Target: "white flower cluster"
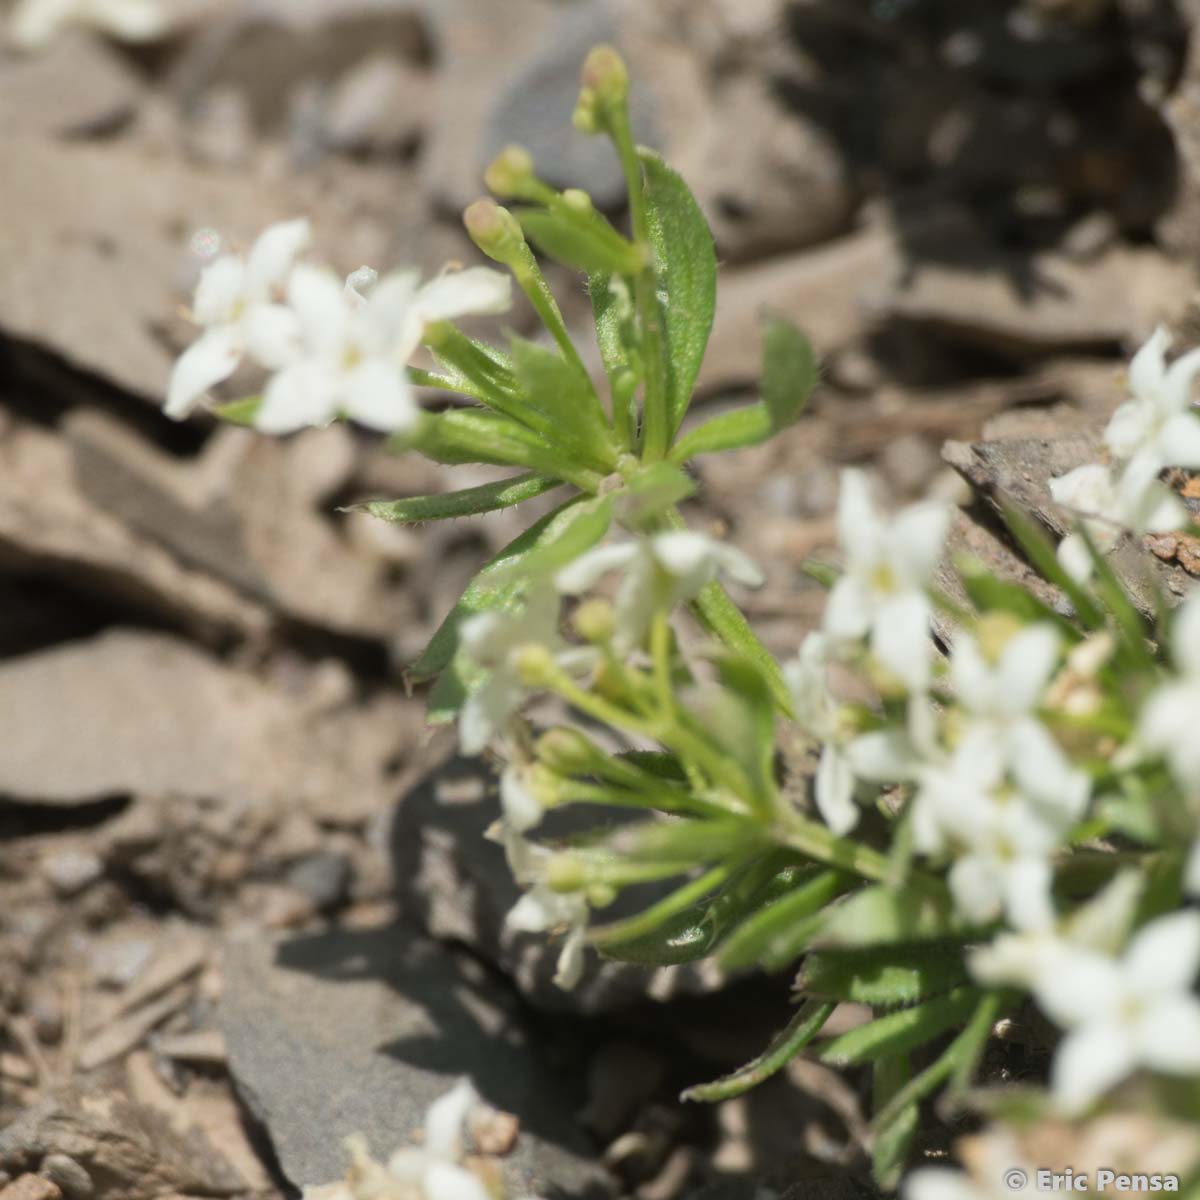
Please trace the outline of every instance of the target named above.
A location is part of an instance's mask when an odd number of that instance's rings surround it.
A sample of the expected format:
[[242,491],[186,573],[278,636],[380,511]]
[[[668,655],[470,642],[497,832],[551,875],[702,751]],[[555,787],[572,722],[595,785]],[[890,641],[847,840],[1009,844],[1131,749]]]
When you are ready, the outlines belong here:
[[[1132,398],[1115,411],[1103,435],[1113,464],[1086,464],[1048,483],[1055,502],[1084,516],[1087,533],[1101,553],[1112,548],[1126,529],[1140,535],[1181,529],[1189,520],[1183,502],[1158,480],[1165,467],[1200,468],[1200,418],[1191,405],[1192,386],[1200,369],[1200,350],[1193,350],[1167,366],[1165,356],[1171,340],[1167,330],[1160,326],[1132,359],[1128,373]],[[1077,532],[1064,538],[1059,547],[1060,562],[1071,575],[1082,581],[1090,575],[1093,563],[1084,539]]]
[[13,43],[24,50],[36,50],[45,47],[68,25],[89,26],[123,41],[134,42],[152,41],[163,36],[170,27],[165,0],[18,0],[10,18],[9,30]]
[[464,1078],[431,1105],[425,1116],[422,1145],[403,1147],[394,1152],[386,1165],[372,1159],[366,1140],[359,1135],[348,1138],[346,1143],[351,1159],[351,1167],[345,1182],[304,1188],[304,1200],[496,1200],[482,1179],[463,1164],[465,1154],[464,1133],[469,1117],[483,1105],[471,1081]]
[[[1065,653],[1061,635],[1050,622],[1022,622],[1008,613],[985,614],[972,633],[957,629],[945,673],[938,673],[912,646],[893,644],[887,613],[902,614],[896,626],[927,647],[927,587],[941,550],[934,537],[945,525],[922,504],[885,521],[871,506],[861,475],[847,471],[839,512],[842,549],[850,566],[831,594],[823,632],[811,634],[786,672],[800,725],[821,745],[814,795],[824,820],[838,835],[850,832],[860,817],[854,796],[858,781],[911,785],[910,816],[914,850],[936,864],[947,864],[949,888],[959,913],[974,925],[1002,919],[1012,930],[976,956],[976,974],[983,982],[1026,986],[1052,1018],[1070,1032],[1055,1059],[1054,1091],[1065,1111],[1080,1111],[1136,1066],[1183,1075],[1200,1072],[1200,1003],[1189,990],[1200,963],[1200,914],[1177,914],[1146,925],[1120,960],[1063,936],[1052,894],[1054,863],[1087,810],[1092,789],[1091,775],[1074,765],[1043,719],[1054,710],[1088,712],[1099,700],[1097,676],[1114,649],[1110,635],[1096,634]],[[1197,592],[1175,617],[1171,649],[1178,673],[1149,692],[1127,745],[1110,751],[1128,766],[1153,757],[1164,758],[1185,797],[1200,797],[1200,599]],[[908,687],[906,715],[862,731],[862,710],[838,704],[827,687],[829,660],[861,662],[862,651]],[[1197,840],[1186,870],[1185,887],[1200,893],[1200,847]],[[849,599],[850,618],[835,606]],[[939,685],[937,708],[929,697]]]
[[310,425],[324,425],[342,414],[382,433],[411,429],[419,413],[405,368],[429,324],[472,314],[506,312],[512,302],[510,277],[483,267],[445,273],[420,286],[416,272],[401,271],[377,279],[375,271],[363,267],[344,282],[328,269],[299,260],[312,241],[309,222],[299,219],[273,225],[260,236],[246,256],[226,253],[203,270],[194,295],[191,317],[204,332],[177,360],[168,388],[164,411],[176,420],[186,417],[209,390],[230,377],[246,357],[271,374],[253,423],[264,432],[282,434]]

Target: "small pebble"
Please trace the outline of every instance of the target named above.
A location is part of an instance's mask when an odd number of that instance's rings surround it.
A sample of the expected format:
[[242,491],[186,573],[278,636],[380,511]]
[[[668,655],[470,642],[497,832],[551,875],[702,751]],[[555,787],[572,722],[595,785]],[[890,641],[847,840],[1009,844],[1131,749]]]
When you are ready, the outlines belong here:
[[287,883],[306,898],[317,912],[326,912],[336,908],[344,901],[348,893],[353,873],[351,864],[345,856],[334,852],[318,851],[301,859],[290,868],[286,877]]
[[78,894],[102,876],[104,867],[100,858],[94,854],[79,850],[63,850],[52,853],[42,860],[41,868],[44,876],[60,896],[68,897]]
[[59,1153],[53,1153],[42,1159],[41,1170],[42,1174],[60,1189],[66,1200],[90,1200],[94,1193],[93,1183],[87,1171],[69,1156]]

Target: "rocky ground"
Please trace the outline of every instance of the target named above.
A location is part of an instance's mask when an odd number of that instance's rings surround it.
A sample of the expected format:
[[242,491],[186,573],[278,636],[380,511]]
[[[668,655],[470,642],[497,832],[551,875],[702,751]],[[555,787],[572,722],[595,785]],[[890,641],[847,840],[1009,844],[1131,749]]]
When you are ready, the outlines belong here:
[[[786,1017],[788,981],[597,966],[571,997],[552,989],[541,943],[501,932],[513,891],[498,850],[479,837],[495,812],[486,767],[454,758],[452,734],[430,731],[401,674],[475,567],[519,528],[513,514],[408,531],[341,510],[353,500],[450,490],[488,476],[385,455],[375,440],[343,425],[278,442],[201,418],[175,427],[157,411],[172,358],[189,334],[180,306],[215,245],[245,245],[268,221],[305,213],[337,267],[474,260],[456,215],[479,192],[481,167],[508,140],[529,145],[544,176],[619,206],[620,178],[612,156],[569,130],[579,59],[594,41],[618,41],[637,74],[640,133],[684,170],[711,219],[725,266],[715,334],[700,381],[706,413],[754,388],[760,313],[777,310],[808,330],[827,364],[811,413],[779,441],[706,464],[696,522],[725,529],[768,568],[769,584],[746,604],[773,649],[790,653],[823,604],[800,564],[830,547],[837,468],[864,463],[897,502],[934,490],[964,504],[957,544],[1020,573],[988,516],[988,497],[1015,495],[1056,525],[1043,480],[1083,460],[1120,393],[1119,363],[1160,319],[1194,343],[1200,192],[1200,10],[1192,0],[573,0],[174,0],[174,31],[161,43],[131,50],[75,30],[40,54],[0,56],[0,597],[0,1197],[7,1200],[281,1196],[342,1174],[341,1136],[360,1129],[382,1153],[414,1132],[426,1104],[462,1072],[520,1126],[504,1160],[529,1195],[601,1196],[869,1195],[858,1083],[803,1059],[762,1090],[715,1111],[679,1106],[679,1088],[745,1061]],[[1200,569],[1196,547],[1173,537],[1153,546],[1175,593]],[[575,280],[555,277],[565,309],[583,329],[586,302]]]

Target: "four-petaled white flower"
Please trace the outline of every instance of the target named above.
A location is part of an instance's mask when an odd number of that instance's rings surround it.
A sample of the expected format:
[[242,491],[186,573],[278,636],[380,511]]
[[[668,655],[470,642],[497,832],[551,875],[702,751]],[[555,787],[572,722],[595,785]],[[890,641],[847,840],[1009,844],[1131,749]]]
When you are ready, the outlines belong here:
[[33,50],[43,48],[65,27],[71,24],[87,25],[125,41],[138,42],[155,40],[167,32],[169,23],[163,0],[19,0],[10,19],[10,33],[15,44],[24,49]]
[[489,1200],[489,1192],[477,1175],[460,1165],[464,1155],[463,1130],[471,1111],[480,1105],[480,1098],[469,1079],[463,1078],[447,1093],[436,1100],[427,1111],[423,1128],[424,1136],[422,1145],[398,1149],[389,1159],[388,1170],[393,1177],[416,1185],[426,1200]]
[[1178,673],[1177,677],[1154,691],[1145,704],[1139,721],[1138,742],[1149,750],[1162,753],[1180,785],[1192,793],[1200,788],[1200,738],[1196,719],[1200,711],[1200,593],[1195,593],[1181,606],[1176,616],[1171,638],[1171,656]]
[[302,332],[302,352],[269,381],[254,424],[265,432],[284,433],[309,425],[322,425],[342,414],[382,433],[410,429],[419,415],[405,368],[428,324],[474,313],[499,313],[511,306],[511,284],[509,278],[485,267],[447,273],[419,286],[416,272],[396,272],[377,281],[369,270],[356,271],[345,284],[328,271],[302,263],[293,270],[287,296]]
[[206,331],[180,356],[173,370],[164,407],[167,415],[179,420],[187,416],[208,390],[231,376],[247,353],[269,370],[281,369],[301,352],[301,326],[295,314],[281,302],[296,259],[307,247],[311,236],[309,223],[302,218],[273,225],[263,232],[245,258],[232,254],[221,256],[202,271],[194,296],[191,317]]
[[586,897],[581,891],[562,891],[551,888],[545,878],[546,865],[553,856],[553,852],[506,827],[501,833],[510,868],[517,882],[527,889],[506,916],[505,927],[515,932],[542,933],[564,930],[565,935],[556,966],[554,983],[566,991],[574,988],[582,976],[585,964],[586,933],[590,912]]
[[1020,791],[1069,822],[1079,819],[1086,805],[1091,785],[1087,774],[1072,767],[1069,760],[1035,712],[1058,662],[1060,641],[1057,631],[1048,624],[1033,624],[1014,633],[1005,641],[994,664],[988,662],[976,638],[964,632],[956,635],[950,662],[950,678],[957,701],[969,716],[969,727],[963,740],[977,737],[1000,748],[1005,768],[1011,772]]
[[872,503],[865,474],[855,469],[843,471],[838,510],[839,541],[846,560],[846,570],[829,595],[824,624],[825,632],[836,640],[853,640],[869,635],[871,650],[882,666],[912,690],[922,690],[928,684],[930,647],[928,627],[931,609],[925,588],[941,556],[950,518],[948,507],[930,501],[913,505],[889,519],[879,514]]
[[578,557],[555,576],[556,587],[565,594],[576,595],[590,588],[608,571],[626,567],[614,604],[614,648],[625,654],[643,644],[656,611],[667,610],[695,596],[721,573],[749,587],[761,586],[764,577],[756,564],[740,550],[697,532],[677,530],[595,548]]
[[1129,382],[1132,398],[1115,411],[1105,431],[1105,442],[1116,458],[1128,461],[1143,460],[1150,463],[1152,475],[1169,465],[1200,469],[1200,422],[1191,407],[1191,391],[1200,369],[1200,350],[1193,350],[1167,366],[1164,356],[1171,339],[1167,330],[1160,325],[1132,359],[1129,370]]
[[1200,1001],[1191,990],[1200,962],[1200,912],[1177,912],[1151,921],[1136,934],[1120,959],[1069,944],[1056,956],[1042,958],[1031,988],[1040,1006],[1058,1024],[1070,1031],[1056,1052],[1052,1069],[1052,1090],[1067,1113],[1079,1113],[1138,1066],[1166,1074],[1200,1074]]

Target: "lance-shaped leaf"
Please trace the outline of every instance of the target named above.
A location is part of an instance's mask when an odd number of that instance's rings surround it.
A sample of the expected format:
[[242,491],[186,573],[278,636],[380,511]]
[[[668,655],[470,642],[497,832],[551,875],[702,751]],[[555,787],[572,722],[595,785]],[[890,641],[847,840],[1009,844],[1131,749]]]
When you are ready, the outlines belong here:
[[898,1186],[909,1157],[919,1125],[919,1104],[911,1103],[901,1107],[888,1122],[876,1130],[872,1150],[872,1171],[876,1182],[885,1192],[893,1192]]
[[396,499],[367,501],[340,509],[347,512],[362,511],[389,522],[410,524],[433,520],[443,520],[481,514],[511,507],[562,485],[562,481],[548,476],[530,473],[449,493]]
[[632,372],[636,374],[638,353],[634,320],[634,305],[631,288],[623,276],[606,273],[595,273],[589,276],[588,285],[596,328],[597,340],[605,370],[611,382],[624,373]]
[[642,468],[628,480],[618,494],[617,513],[623,525],[631,529],[636,529],[653,521],[675,505],[694,494],[697,489],[695,481],[684,471],[674,465],[661,461]]
[[576,497],[536,522],[499,552],[475,577],[436,632],[425,650],[410,669],[410,676],[417,681],[430,679],[450,666],[456,655],[459,629],[466,618],[485,611],[518,611],[525,582],[536,573],[547,573],[568,562],[601,539],[611,523],[612,499]]
[[927,945],[816,951],[807,955],[796,985],[798,991],[811,996],[859,1002],[876,1006],[894,1006],[912,1003],[946,991],[967,981],[961,945],[956,944]]
[[652,151],[642,150],[639,155],[644,171],[648,224],[658,282],[658,294],[668,350],[668,398],[669,432],[673,434],[688,409],[710,334],[715,308],[717,265],[713,237],[699,206],[683,178]]
[[815,1038],[831,1015],[836,1005],[830,1003],[810,1002],[801,1007],[788,1026],[775,1037],[761,1055],[731,1074],[710,1083],[691,1087],[682,1093],[681,1100],[692,1101],[717,1102],[745,1093],[782,1068]]
[[818,942],[824,946],[865,946],[951,938],[959,927],[948,892],[919,889],[911,883],[904,892],[897,892],[885,886],[874,886],[863,889],[830,912]]
[[231,424],[247,426],[252,426],[262,403],[262,396],[256,395],[232,401],[219,403],[212,406],[210,411],[221,420]]
[[672,462],[681,463],[699,455],[726,451],[760,443],[770,438],[776,430],[765,402],[761,402],[738,408],[718,415],[690,430],[671,449],[669,457]]
[[796,422],[817,384],[819,375],[816,358],[808,338],[791,323],[776,317],[769,317],[765,324],[763,339],[763,368],[761,385],[762,399],[769,412],[774,431],[783,429]]
[[589,218],[569,219],[562,213],[545,209],[520,207],[513,210],[526,236],[545,254],[563,264],[588,273],[633,275],[642,267],[642,260],[637,248],[618,233],[597,213],[594,220]]
[[968,1020],[983,994],[973,987],[961,987],[943,996],[889,1014],[834,1038],[821,1049],[820,1058],[826,1062],[842,1067],[907,1053],[923,1045],[946,1030]]

